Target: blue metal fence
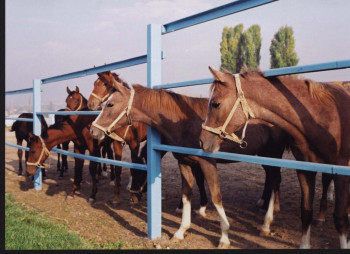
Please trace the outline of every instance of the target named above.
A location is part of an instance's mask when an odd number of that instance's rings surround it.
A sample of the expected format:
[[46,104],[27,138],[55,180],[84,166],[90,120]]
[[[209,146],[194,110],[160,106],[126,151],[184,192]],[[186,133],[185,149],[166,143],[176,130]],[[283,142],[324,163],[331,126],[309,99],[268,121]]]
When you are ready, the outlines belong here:
[[[91,114],[98,115],[99,111],[81,112],[41,112],[41,93],[42,85],[63,80],[77,78],[98,73],[104,71],[112,70],[129,67],[135,65],[147,63],[147,86],[151,88],[173,88],[211,83],[214,79],[210,78],[167,84],[161,84],[161,61],[162,57],[161,42],[161,36],[185,28],[245,10],[276,1],[277,0],[244,0],[237,1],[215,8],[172,22],[162,25],[158,25],[152,24],[147,26],[147,55],[137,57],[93,68],[39,80],[34,80],[33,84],[33,88],[6,92],[6,95],[10,95],[24,93],[33,93],[34,100],[33,107],[33,115],[34,133],[40,136],[40,116],[44,114],[51,114],[70,115],[77,114],[82,115]],[[147,170],[148,190],[147,198],[148,220],[148,236],[153,239],[161,236],[161,164],[160,151],[166,151],[239,161],[298,169],[336,174],[350,175],[350,167],[279,159],[220,152],[214,154],[206,153],[199,149],[170,146],[160,144],[160,134],[148,126],[148,136],[147,140],[148,150],[148,164],[145,165],[120,161],[116,161],[85,155],[81,155],[54,148],[53,151],[78,158],[115,165],[143,170]],[[263,71],[266,76],[272,76],[330,70],[348,68],[350,67],[350,60],[338,61],[316,64],[283,68]],[[36,177],[36,183],[37,189],[41,189],[41,175],[40,170]],[[6,145],[18,148],[27,149],[6,142]]]

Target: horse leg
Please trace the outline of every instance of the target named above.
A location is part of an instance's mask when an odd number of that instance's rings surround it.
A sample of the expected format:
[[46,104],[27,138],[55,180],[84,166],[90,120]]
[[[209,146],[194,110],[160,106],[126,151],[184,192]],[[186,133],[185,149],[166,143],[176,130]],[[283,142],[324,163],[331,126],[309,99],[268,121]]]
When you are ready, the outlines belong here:
[[219,180],[215,160],[212,160],[199,158],[201,168],[204,175],[210,191],[211,198],[213,203],[216,208],[220,218],[221,236],[218,248],[227,248],[231,245],[228,237],[229,226],[230,226],[223,207],[222,202],[222,193],[221,195]]
[[348,245],[347,239],[347,235],[349,223],[348,218],[347,212],[347,208],[349,196],[349,177],[341,175],[334,175],[335,195],[334,223],[339,236],[340,246],[341,249],[345,249],[350,248],[350,241]]
[[[61,159],[61,154],[59,153],[57,153],[57,172],[61,172],[61,160],[60,157]],[[58,144],[57,147],[59,149],[61,149],[61,144]],[[61,177],[61,174],[60,175]]]
[[274,212],[279,212],[280,208],[279,207],[279,188],[281,181],[281,179],[280,168],[278,167],[265,166],[264,168],[266,172],[267,179],[265,179],[269,182],[270,186],[269,188],[271,192],[269,199],[267,212],[266,212],[265,216],[264,223],[261,230],[260,235],[269,235],[270,231],[270,226],[273,221],[273,216]]
[[312,220],[313,212],[312,206],[313,202],[315,187],[315,179],[316,173],[312,172],[297,170],[297,174],[299,182],[301,189],[301,210],[302,232],[302,236],[301,240],[300,249],[310,249],[310,240],[311,224]]
[[331,174],[322,173],[322,196],[320,202],[320,208],[319,213],[315,221],[316,224],[320,226],[325,222],[325,216],[327,208],[327,202],[328,190],[333,177]]
[[[82,180],[82,175],[84,163],[84,160],[82,159],[74,158],[75,162],[74,173],[74,181],[72,187],[71,194],[70,192],[69,196],[74,197],[75,193],[76,190],[80,189],[80,185]],[[78,154],[82,154],[83,152],[84,151],[75,145],[74,146],[74,152]]]
[[[18,155],[19,163],[19,167],[18,176],[21,176],[23,171],[22,164],[22,159],[23,153],[22,149],[18,149],[17,153]],[[23,146],[22,145],[23,140],[17,140],[17,145]]]
[[[67,172],[68,168],[67,156],[65,155],[63,155],[61,156],[62,160],[62,171]],[[69,147],[69,141],[67,142],[62,143],[62,149],[68,151]],[[63,176],[63,173],[62,174]]]
[[270,179],[272,178],[269,176],[270,172],[268,166],[263,165],[263,167],[265,171],[265,180],[263,193],[261,197],[257,202],[256,206],[259,208],[266,210],[267,208],[267,202],[270,198],[271,192],[272,191]]
[[[111,148],[110,144],[106,145],[105,145],[102,150],[105,151],[104,157],[107,152],[107,158],[112,160],[114,159],[113,152],[112,148]],[[115,174],[115,167],[117,166],[111,165],[110,166],[111,171],[110,180],[110,185],[114,186]],[[107,167],[105,163],[103,165],[103,170],[106,171],[107,171]]]
[[[121,177],[122,167],[118,166],[114,166],[113,168],[111,166],[111,170],[113,169],[114,171],[115,178],[114,179],[114,195],[112,204],[114,205],[118,205],[116,204],[120,203],[120,189],[121,183],[120,185]],[[116,141],[113,141],[114,156],[115,160],[119,160],[120,161],[122,157],[122,151],[123,147],[120,142]]]
[[184,234],[190,226],[191,222],[191,202],[193,185],[194,181],[194,177],[190,166],[179,162],[179,168],[181,173],[182,185],[182,196],[183,208],[182,219],[180,227],[174,235],[172,239],[172,241],[179,241],[184,239]]

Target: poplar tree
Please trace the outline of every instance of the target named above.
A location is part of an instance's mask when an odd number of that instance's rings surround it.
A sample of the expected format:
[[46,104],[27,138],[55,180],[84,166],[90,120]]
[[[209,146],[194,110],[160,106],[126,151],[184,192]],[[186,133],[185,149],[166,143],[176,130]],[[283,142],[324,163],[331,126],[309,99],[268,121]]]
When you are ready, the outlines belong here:
[[243,24],[240,24],[232,28],[230,27],[224,27],[222,34],[222,42],[220,43],[221,61],[221,69],[227,69],[233,73],[237,73],[240,71],[244,64],[246,64],[248,68],[255,69],[258,67],[260,60],[261,36],[260,31],[260,27],[256,25],[251,26],[247,31],[243,32]]
[[275,35],[271,42],[270,51],[271,58],[270,59],[270,69],[279,68],[293,66],[297,65],[299,60],[295,51],[295,42],[292,27],[285,26],[281,27]]

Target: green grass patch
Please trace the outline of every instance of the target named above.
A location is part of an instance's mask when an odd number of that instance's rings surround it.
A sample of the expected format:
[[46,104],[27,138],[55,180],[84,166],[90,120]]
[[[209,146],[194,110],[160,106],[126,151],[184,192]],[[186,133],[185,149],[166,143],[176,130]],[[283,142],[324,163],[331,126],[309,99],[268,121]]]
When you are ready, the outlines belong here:
[[121,242],[111,242],[109,241],[102,244],[99,244],[91,240],[83,238],[76,234],[68,231],[66,225],[58,224],[53,222],[39,214],[38,211],[31,210],[16,202],[10,194],[5,194],[5,250],[47,250],[90,249],[121,249],[125,245]]

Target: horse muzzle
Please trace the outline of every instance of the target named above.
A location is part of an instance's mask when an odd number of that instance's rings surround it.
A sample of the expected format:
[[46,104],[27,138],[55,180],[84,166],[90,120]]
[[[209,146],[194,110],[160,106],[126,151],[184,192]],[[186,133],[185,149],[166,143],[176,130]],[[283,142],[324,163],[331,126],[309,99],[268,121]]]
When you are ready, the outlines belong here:
[[92,125],[90,129],[90,133],[94,139],[96,139],[100,140],[104,138],[105,134],[102,130],[99,129]]

